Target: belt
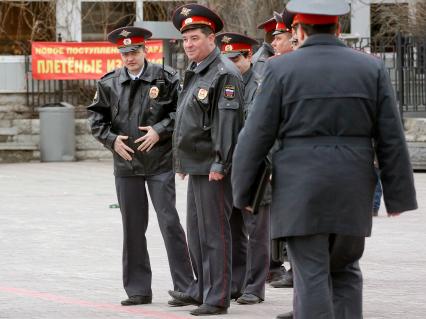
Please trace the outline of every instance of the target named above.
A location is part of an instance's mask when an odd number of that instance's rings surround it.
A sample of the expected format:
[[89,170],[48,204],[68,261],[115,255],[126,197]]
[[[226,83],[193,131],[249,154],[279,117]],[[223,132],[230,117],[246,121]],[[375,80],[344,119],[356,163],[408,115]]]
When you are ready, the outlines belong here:
[[310,137],[287,137],[281,140],[281,146],[283,147],[302,146],[306,145],[310,146],[319,145],[342,145],[359,146],[372,147],[372,139],[368,137],[359,137],[337,136],[314,136]]

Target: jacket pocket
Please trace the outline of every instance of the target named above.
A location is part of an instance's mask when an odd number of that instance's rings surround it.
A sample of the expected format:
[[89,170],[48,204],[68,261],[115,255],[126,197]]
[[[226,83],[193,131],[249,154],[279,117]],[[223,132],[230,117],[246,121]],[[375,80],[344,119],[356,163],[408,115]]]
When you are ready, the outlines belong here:
[[223,101],[218,105],[218,109],[226,109],[235,110],[239,109],[240,105],[239,102],[235,101]]
[[201,109],[202,113],[202,119],[201,128],[205,131],[210,130],[211,126],[210,113],[210,100],[209,96],[208,89],[207,87],[198,87],[198,88],[194,93],[193,99],[193,103]]

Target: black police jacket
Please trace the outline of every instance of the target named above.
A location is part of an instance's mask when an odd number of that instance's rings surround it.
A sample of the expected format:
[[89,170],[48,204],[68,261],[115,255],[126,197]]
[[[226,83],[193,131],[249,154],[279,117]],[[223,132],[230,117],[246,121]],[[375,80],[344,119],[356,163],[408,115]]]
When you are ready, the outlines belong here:
[[174,168],[176,172],[194,175],[207,175],[211,172],[227,174],[231,167],[232,156],[237,140],[238,135],[244,121],[243,117],[244,89],[241,75],[233,63],[222,55],[217,47],[206,59],[197,66],[193,62],[185,73],[183,88],[180,94],[176,116],[176,123],[173,135]]
[[[96,139],[113,152],[114,162],[114,172],[115,176],[151,175],[163,173],[172,169],[172,143],[171,138],[173,130],[179,83],[179,77],[176,71],[166,66],[164,72],[160,65],[150,63],[146,61],[143,72],[139,80],[131,80],[126,69],[121,68],[107,74],[100,79],[97,84],[97,93],[93,102],[88,108],[90,126],[92,133]],[[139,126],[151,126],[159,134],[160,139],[149,152],[136,150],[140,143],[135,145],[134,141],[146,133],[138,129]],[[135,151],[131,161],[126,161],[113,151],[114,141],[119,134],[130,137],[124,142]]]
[[264,41],[262,45],[253,56],[251,61],[253,66],[252,67],[253,71],[260,75],[260,76],[263,75],[265,64],[270,57],[274,56],[274,51],[272,47],[269,43],[265,42]]
[[[246,118],[252,110],[253,106],[254,99],[261,82],[260,76],[254,71],[252,66],[247,72],[243,74],[244,90],[244,113]],[[260,204],[261,206],[270,204],[272,197],[272,190],[269,182],[266,187],[264,195],[262,200]]]

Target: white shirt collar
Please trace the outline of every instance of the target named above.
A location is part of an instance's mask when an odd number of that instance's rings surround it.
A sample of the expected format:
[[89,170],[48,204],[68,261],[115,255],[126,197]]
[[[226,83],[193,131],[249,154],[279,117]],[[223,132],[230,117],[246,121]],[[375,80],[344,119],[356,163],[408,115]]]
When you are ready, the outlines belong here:
[[135,80],[136,78],[140,78],[144,70],[144,67],[142,67],[141,71],[136,75],[131,74],[127,69],[127,72],[128,74],[132,80]]

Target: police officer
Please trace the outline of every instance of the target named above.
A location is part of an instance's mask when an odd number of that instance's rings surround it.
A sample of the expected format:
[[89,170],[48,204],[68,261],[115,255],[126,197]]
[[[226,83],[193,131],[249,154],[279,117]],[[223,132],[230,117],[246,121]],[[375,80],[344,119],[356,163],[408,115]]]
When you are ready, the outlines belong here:
[[276,25],[276,21],[274,16],[266,21],[257,26],[257,29],[264,30],[265,34],[264,37],[264,41],[261,46],[252,57],[253,71],[258,74],[262,76],[265,64],[268,59],[274,55],[274,51],[271,45],[273,38],[272,33],[274,32]]
[[151,285],[151,270],[145,234],[148,223],[148,202],[146,190],[147,185],[166,247],[174,289],[182,291],[186,289],[193,279],[189,256],[184,234],[175,206],[175,183],[172,168],[172,143],[171,139],[174,123],[173,119],[176,108],[179,78],[175,70],[168,67],[163,68],[146,60],[145,40],[152,36],[150,31],[135,27],[124,27],[112,31],[108,36],[108,40],[118,46],[124,66],[103,76],[97,84],[97,91],[94,101],[88,108],[90,124],[93,136],[113,153],[115,181],[118,200],[122,216],[124,237],[123,244],[123,282],[128,298],[120,303],[125,306],[151,303],[152,298]]
[[[273,40],[271,44],[274,49],[275,57],[288,53],[293,51],[291,40],[292,36],[292,26],[294,15],[286,10],[285,8],[282,14],[274,12],[274,16],[277,23],[276,24],[275,30],[273,33]],[[270,285],[275,288],[289,288],[293,287],[293,277],[292,268],[290,267],[285,273],[275,280],[271,280]],[[277,247],[284,248],[279,251],[281,260],[288,260],[287,250],[285,247],[285,242],[280,239],[273,239],[273,241],[277,242],[283,241]],[[274,146],[279,148],[279,142]]]
[[179,7],[173,14],[173,24],[182,33],[184,50],[191,63],[185,74],[182,91],[179,97],[175,129],[173,136],[174,170],[182,177],[189,174],[187,204],[187,228],[188,242],[192,262],[197,279],[184,293],[173,291],[168,292],[175,299],[183,303],[202,304],[197,308],[191,311],[192,315],[210,315],[226,313],[230,303],[231,277],[231,234],[229,221],[232,211],[232,193],[230,180],[231,162],[238,135],[243,123],[243,84],[241,74],[231,61],[221,55],[215,43],[215,33],[223,29],[223,22],[218,15],[206,7],[196,4],[190,4]]
[[[262,302],[265,298],[265,283],[269,268],[269,216],[270,202],[266,201],[261,203],[259,210],[256,215],[249,213],[244,213],[238,209],[234,209],[230,220],[232,237],[232,283],[231,296],[238,297],[237,302],[241,304],[253,304]],[[257,41],[245,35],[235,33],[228,32],[217,35],[216,39],[221,48],[222,54],[233,62],[240,71],[243,77],[244,87],[244,109],[245,117],[251,111],[255,94],[260,83],[260,79],[259,75],[253,72],[251,62],[253,46],[258,44]]]
[[301,46],[295,51],[270,60],[266,66],[263,80],[252,111],[239,138],[233,161],[232,179],[235,205],[241,209],[249,205],[250,192],[258,167],[276,139],[280,139],[283,147],[274,154],[273,199],[271,213],[273,238],[286,237],[294,274],[294,319],[327,318],[362,318],[362,276],[359,264],[364,248],[365,238],[371,234],[373,197],[376,180],[374,169],[374,154],[376,150],[380,169],[385,201],[389,216],[398,216],[401,212],[417,208],[412,171],[402,126],[391,83],[383,61],[346,47],[335,35],[338,24],[338,16],[346,14],[351,10],[345,0],[290,0],[286,9],[299,15],[296,30]]
[[291,39],[292,37],[292,26],[294,14],[290,13],[285,8],[282,14],[274,12],[274,16],[277,23],[275,29],[273,33],[273,40],[271,44],[274,50],[275,56],[284,54],[293,51]]

